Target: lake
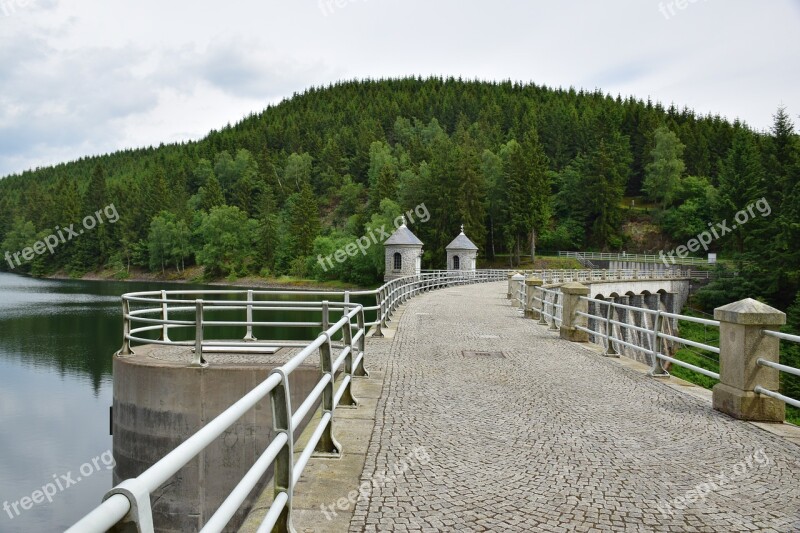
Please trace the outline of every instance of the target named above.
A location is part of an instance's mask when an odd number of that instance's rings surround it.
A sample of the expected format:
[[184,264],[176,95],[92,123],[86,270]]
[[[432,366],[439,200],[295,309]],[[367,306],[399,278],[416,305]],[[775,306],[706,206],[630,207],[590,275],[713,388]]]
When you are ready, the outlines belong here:
[[[122,326],[120,296],[125,293],[151,290],[221,288],[198,285],[137,282],[116,282],[39,280],[0,272],[0,432],[0,532],[63,531],[101,502],[102,497],[111,487],[111,438],[109,434],[109,407],[112,402],[112,355],[121,345]],[[284,338],[290,334],[313,338],[318,332],[310,330],[256,331],[257,337],[265,339]],[[367,305],[373,304],[374,297],[354,301]],[[284,320],[303,320],[295,314]]]

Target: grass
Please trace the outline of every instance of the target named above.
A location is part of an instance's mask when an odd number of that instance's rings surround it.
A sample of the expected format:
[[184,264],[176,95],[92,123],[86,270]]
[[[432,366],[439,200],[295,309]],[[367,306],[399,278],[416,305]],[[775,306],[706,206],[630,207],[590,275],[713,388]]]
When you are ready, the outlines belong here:
[[[555,269],[560,270],[581,269],[585,268],[576,260],[572,258],[544,255],[537,254],[535,262],[530,262],[530,257],[522,256],[520,264],[513,267],[522,270]],[[497,254],[493,261],[483,260],[478,266],[478,268],[484,268],[509,269],[509,254]]]
[[620,208],[643,213],[648,213],[659,208],[659,205],[641,196],[629,196],[623,198],[619,205]]
[[[717,347],[719,346],[719,328],[682,320],[679,323],[679,336],[686,339]],[[704,369],[719,373],[719,354],[693,347],[684,347],[677,351],[674,358]],[[689,369],[684,368],[677,365],[672,365],[669,372],[674,376],[710,390],[719,381]],[[796,425],[800,425],[800,409],[786,405],[786,421]],[[689,316],[703,317],[699,312],[688,310],[683,313]]]

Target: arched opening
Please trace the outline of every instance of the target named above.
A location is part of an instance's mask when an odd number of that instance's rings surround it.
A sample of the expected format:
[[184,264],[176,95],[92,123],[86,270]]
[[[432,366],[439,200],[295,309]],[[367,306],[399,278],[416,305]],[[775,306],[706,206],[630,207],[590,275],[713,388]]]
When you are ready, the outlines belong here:
[[402,268],[402,257],[401,253],[397,252],[395,252],[393,258],[393,269],[396,270],[401,270]]
[[460,270],[460,260],[459,256],[455,255],[457,256],[453,256],[453,270]]

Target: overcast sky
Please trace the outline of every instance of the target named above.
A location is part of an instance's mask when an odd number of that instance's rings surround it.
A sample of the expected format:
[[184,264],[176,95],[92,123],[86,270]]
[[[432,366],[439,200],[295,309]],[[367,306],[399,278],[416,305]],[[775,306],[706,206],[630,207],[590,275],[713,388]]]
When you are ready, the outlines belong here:
[[632,95],[742,119],[757,129],[769,128],[776,108],[783,103],[797,123],[800,105],[800,0],[602,0],[459,0],[159,0],[0,0],[0,175],[118,149],[194,139],[313,85],[354,78],[442,74],[490,80],[511,79],[565,87],[599,88],[612,94]]

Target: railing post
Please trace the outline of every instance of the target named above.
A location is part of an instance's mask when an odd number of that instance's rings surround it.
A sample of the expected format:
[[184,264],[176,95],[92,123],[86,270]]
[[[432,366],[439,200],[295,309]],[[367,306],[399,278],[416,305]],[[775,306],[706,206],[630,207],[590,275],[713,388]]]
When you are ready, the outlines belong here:
[[527,289],[526,295],[525,312],[524,317],[538,320],[542,317],[540,312],[535,304],[535,297],[537,289],[543,285],[543,281],[541,279],[534,277],[530,277],[525,280],[526,289]]
[[168,320],[168,305],[166,301],[167,299],[167,292],[164,290],[161,291],[162,307],[162,319],[164,323],[162,327],[162,331],[161,340],[168,342],[170,342],[168,331],[168,326],[166,323]]
[[335,393],[334,384],[335,376],[332,370],[331,340],[327,333],[323,333],[326,338],[325,342],[319,347],[321,377],[329,373],[330,379],[323,390],[321,406],[321,410],[323,415],[330,413],[330,419],[324,429],[321,437],[315,449],[314,456],[321,457],[341,457],[342,447],[333,436],[332,427],[333,421]]
[[129,336],[131,331],[130,308],[130,302],[123,296],[122,301],[123,329],[123,345],[115,355],[122,356],[134,355],[131,349]]
[[[556,305],[562,305],[559,302],[559,296],[561,293],[556,291],[551,294],[553,294],[551,304],[550,306],[551,310],[551,318],[550,325],[548,329],[552,331],[557,331],[560,329],[556,324],[556,318],[557,310]],[[547,297],[545,294],[545,301]],[[563,301],[563,295],[562,298],[562,303]]]
[[[353,346],[352,337],[352,330],[349,318],[347,322],[342,328],[343,338],[343,350],[349,347],[350,351],[344,361],[344,372],[345,376],[349,376],[350,380],[346,385],[339,403],[339,406],[354,408],[358,406],[358,402],[352,393],[352,386],[354,354],[354,350],[358,350]],[[347,317],[347,309],[343,314]]]
[[365,317],[363,307],[357,316],[358,331],[364,331],[364,334],[358,340],[356,348],[357,350],[356,356],[361,355],[359,362],[355,366],[352,374],[356,377],[369,377],[369,373],[365,368],[366,346],[366,340]]
[[330,316],[329,301],[327,300],[323,300],[321,305],[322,307],[322,315],[321,319],[322,325],[322,331],[325,332],[329,329],[330,325]]
[[619,357],[619,355],[615,348],[614,348],[612,339],[613,335],[613,326],[611,322],[614,307],[613,306],[613,299],[610,298],[607,308],[605,320],[605,331],[607,338],[607,345],[605,355],[609,357]]
[[649,376],[656,377],[668,377],[671,375],[663,368],[662,361],[658,356],[659,350],[659,339],[658,334],[661,329],[663,318],[660,310],[658,310],[654,318],[653,330],[651,336],[651,355],[653,359],[651,369],[648,373]]
[[381,289],[376,293],[377,315],[377,322],[373,336],[376,337],[384,337],[382,330],[383,327],[386,327],[384,315],[384,303],[382,295],[384,291]]
[[247,327],[246,334],[243,340],[253,342],[257,340],[253,334],[253,327],[251,323],[253,322],[253,309],[252,305],[253,299],[253,290],[248,290],[247,294],[247,298],[248,304],[246,310],[246,319],[248,323]]
[[281,382],[270,393],[270,401],[272,410],[273,430],[276,437],[283,432],[287,438],[287,442],[278,454],[275,460],[274,473],[274,496],[277,497],[282,491],[287,494],[288,500],[273,531],[283,533],[294,531],[292,523],[293,488],[294,440],[294,429],[292,425],[292,412],[288,376],[280,369],[275,369],[272,373],[281,375]]
[[546,294],[541,286],[533,288],[535,291],[539,293],[539,301],[534,300],[538,310],[539,314],[539,318],[538,325],[548,325],[545,317],[546,305]]
[[[343,314],[345,315],[349,313],[350,293],[350,291],[345,291],[343,298],[343,304],[344,302],[343,310]],[[344,336],[343,335],[342,340],[344,340]]]
[[762,359],[772,362],[779,362],[780,339],[762,334],[763,329],[776,330],[786,323],[786,314],[754,299],[746,299],[714,309],[714,318],[720,321],[720,382],[713,387],[713,408],[738,419],[767,422],[783,422],[785,417],[785,405],[782,401],[754,392],[757,386],[774,391],[779,391],[779,370],[759,365],[757,360]]
[[204,338],[203,322],[204,304],[202,299],[196,300],[195,335],[195,351],[192,362],[190,366],[195,367],[203,367],[207,366],[207,362],[204,359],[202,346]]
[[587,321],[586,317],[576,314],[580,311],[584,313],[588,313],[588,305],[586,300],[582,300],[581,297],[588,297],[589,293],[589,288],[581,283],[575,282],[570,282],[561,286],[561,294],[563,295],[562,308],[562,318],[560,330],[560,338],[575,342],[588,342],[588,333],[577,329],[577,326],[587,327]]

